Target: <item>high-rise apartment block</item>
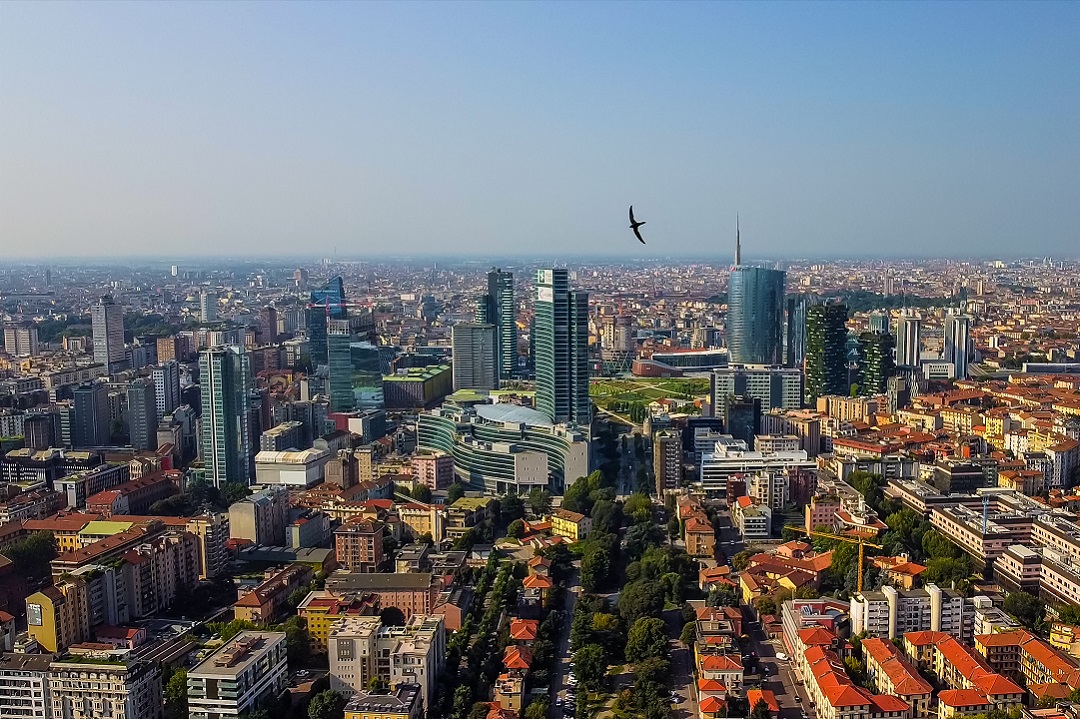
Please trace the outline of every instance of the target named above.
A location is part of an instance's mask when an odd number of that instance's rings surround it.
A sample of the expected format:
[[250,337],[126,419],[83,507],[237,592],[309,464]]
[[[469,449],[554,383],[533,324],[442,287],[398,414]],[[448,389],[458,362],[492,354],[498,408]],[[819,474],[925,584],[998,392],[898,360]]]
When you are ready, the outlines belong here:
[[25,324],[9,325],[4,327],[4,347],[7,354],[17,357],[36,356],[39,350],[38,333],[37,327],[32,324],[26,323]]
[[762,412],[779,408],[786,409],[796,409],[802,407],[803,395],[803,380],[801,371],[795,368],[787,368],[760,366],[733,366],[716,370],[712,373],[712,384],[713,406],[717,408],[724,407],[727,398],[731,395],[752,397],[760,402]]
[[288,525],[290,508],[287,490],[283,487],[268,487],[229,506],[229,527],[230,537],[236,539],[247,539],[257,545],[276,546],[284,546],[286,529]]
[[86,382],[73,389],[73,424],[71,431],[70,443],[74,447],[88,447],[103,446],[109,444],[111,419],[109,404],[108,385],[101,382]]
[[384,526],[382,522],[362,519],[355,519],[344,523],[334,531],[335,549],[338,565],[345,571],[350,572],[367,573],[379,571],[385,559],[383,548]]
[[210,290],[204,290],[200,292],[200,321],[205,324],[217,322],[218,318],[218,297],[216,293]]
[[921,318],[912,310],[905,310],[898,319],[896,345],[896,364],[900,367],[910,368],[919,366],[921,351]]
[[[600,341],[602,360],[605,374],[612,374],[630,371],[634,357],[635,344],[632,318],[628,315],[608,315],[603,318]],[[705,347],[712,346],[702,341],[701,346]]]
[[106,295],[92,309],[92,330],[95,362],[105,365],[106,369],[110,374],[124,369],[126,361],[124,334],[124,318],[123,307],[115,302],[112,296]]
[[44,719],[52,714],[49,688],[49,671],[53,656],[41,654],[5,653],[0,656],[0,715],[6,719]]
[[808,404],[813,404],[822,395],[848,394],[848,377],[846,365],[847,307],[841,304],[813,305],[807,312],[806,399]]
[[497,363],[496,327],[492,324],[457,324],[452,327],[453,371],[453,386],[455,391],[463,389],[489,390],[498,388],[499,370]]
[[187,677],[188,714],[191,719],[234,719],[240,715],[246,715],[259,707],[263,699],[278,696],[286,687],[288,676],[286,633],[280,632],[242,631],[189,671]]
[[154,386],[156,412],[158,420],[174,411],[181,403],[180,367],[178,362],[173,359],[169,359],[151,371],[151,376]]
[[127,414],[130,444],[133,448],[140,451],[152,450],[157,448],[157,432],[158,422],[155,386],[152,380],[147,378],[140,378],[135,380],[129,385],[127,393]]
[[864,332],[859,337],[861,364],[861,390],[863,394],[877,395],[886,393],[888,389],[888,379],[895,375],[896,370],[894,356],[894,338],[889,333],[875,332]]
[[565,269],[547,269],[537,271],[535,326],[536,407],[553,422],[589,425],[591,406],[589,395],[588,328],[588,294],[569,289],[569,272]]
[[249,358],[244,348],[239,346],[212,347],[200,352],[200,374],[202,411],[200,452],[208,480],[219,487],[230,481],[250,485],[254,476],[255,443],[251,428],[249,395],[253,386]]
[[740,364],[779,365],[784,361],[783,337],[785,324],[785,292],[786,272],[758,267],[736,266],[729,276],[727,332],[730,362]]
[[99,657],[93,654],[69,655],[54,661],[50,666],[49,690],[53,719],[161,719],[163,712],[161,671],[157,663],[128,658],[118,659],[108,652]]
[[955,377],[962,380],[968,376],[968,365],[971,354],[972,341],[970,336],[971,320],[969,316],[959,314],[953,311],[945,318],[944,333],[944,347],[943,360],[953,365],[955,369]]
[[517,373],[517,340],[516,309],[513,274],[499,269],[494,269],[487,274],[488,290],[479,300],[476,315],[477,324],[492,324],[495,331],[495,361],[499,379],[509,379]]
[[677,490],[682,484],[682,439],[679,432],[672,430],[658,430],[653,437],[653,465],[657,496],[664,497],[666,492]]

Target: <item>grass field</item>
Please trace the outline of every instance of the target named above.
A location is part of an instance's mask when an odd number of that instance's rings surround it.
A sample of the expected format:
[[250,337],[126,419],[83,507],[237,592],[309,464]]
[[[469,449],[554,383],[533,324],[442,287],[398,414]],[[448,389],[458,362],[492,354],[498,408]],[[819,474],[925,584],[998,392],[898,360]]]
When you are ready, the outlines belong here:
[[[707,396],[710,388],[710,380],[701,378],[635,378],[605,379],[599,378],[591,381],[590,388],[590,397],[597,406],[609,411],[617,403],[637,403],[648,404],[659,399],[672,399],[687,402]],[[619,416],[624,416],[621,410]]]

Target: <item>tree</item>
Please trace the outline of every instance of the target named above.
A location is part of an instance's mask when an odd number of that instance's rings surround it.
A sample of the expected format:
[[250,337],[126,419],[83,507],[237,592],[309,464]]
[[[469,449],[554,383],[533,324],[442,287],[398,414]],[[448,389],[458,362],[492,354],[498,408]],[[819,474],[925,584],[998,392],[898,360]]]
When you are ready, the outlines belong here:
[[503,522],[510,522],[516,519],[522,519],[524,516],[524,503],[520,496],[515,493],[508,493],[501,498],[499,504],[501,517]]
[[327,690],[313,696],[308,707],[308,719],[339,719],[343,715],[347,700],[341,693],[331,690]]
[[742,550],[733,556],[731,560],[732,567],[737,571],[744,571],[749,565],[751,554],[748,550]]
[[519,539],[524,536],[525,526],[522,519],[514,519],[508,526],[506,536],[515,539]]
[[606,582],[611,568],[610,557],[608,552],[598,546],[589,548],[582,560],[580,576],[582,587],[589,592],[595,591]]
[[927,568],[923,578],[925,582],[948,586],[969,578],[972,573],[970,563],[966,557],[956,558],[937,557],[930,559],[927,563]]
[[421,483],[417,483],[409,493],[412,498],[423,503],[430,503],[432,500],[432,493],[431,489],[428,485]]
[[1008,594],[1003,604],[1003,609],[1024,625],[1034,630],[1038,630],[1043,627],[1046,608],[1045,603],[1037,597],[1022,591],[1016,591]]
[[1063,623],[1074,626],[1080,625],[1080,606],[1074,605],[1065,605],[1058,610],[1058,620]]
[[635,492],[648,495],[653,493],[655,488],[653,484],[650,480],[648,471],[645,465],[641,464],[637,469],[635,481]]
[[573,671],[579,682],[589,691],[597,691],[601,689],[607,668],[607,664],[603,648],[596,644],[587,644],[573,654]]
[[376,694],[384,694],[388,688],[387,684],[380,676],[372,676],[368,682],[366,688],[369,693]]
[[251,492],[250,488],[246,485],[239,482],[227,482],[223,487],[221,491],[221,498],[228,506],[249,496]]
[[402,610],[395,606],[388,606],[380,611],[380,619],[383,625],[392,626],[405,626],[406,619]]
[[684,624],[680,637],[680,640],[685,646],[690,647],[694,642],[696,638],[696,621],[689,621]]
[[609,500],[602,500],[596,502],[593,507],[592,514],[592,532],[611,533],[618,531],[622,521],[622,508],[616,503]]
[[186,719],[188,712],[187,689],[187,670],[179,669],[172,674],[164,689],[164,707],[166,719]]
[[961,556],[961,550],[946,537],[936,529],[931,529],[923,534],[921,545],[924,554],[928,559],[939,558],[955,558]]
[[539,697],[531,702],[526,708],[524,714],[524,719],[548,719],[550,706],[546,697]]
[[665,658],[668,654],[668,641],[666,625],[662,619],[650,617],[643,617],[634,622],[629,631],[625,652],[627,662],[634,663],[653,657]]
[[681,531],[681,524],[677,516],[674,515],[669,518],[667,527],[669,538],[674,539],[680,535]]
[[530,492],[528,496],[528,502],[530,507],[535,515],[541,516],[550,512],[552,504],[551,494],[548,490],[544,490],[534,487]]
[[279,631],[284,631],[286,635],[286,646],[287,654],[290,664],[299,665],[306,663],[310,653],[310,642],[308,633],[303,619],[297,616],[293,616],[277,627]]
[[624,514],[630,517],[633,524],[641,524],[650,522],[652,518],[652,502],[650,498],[647,494],[639,493],[634,493],[627,499],[623,508]]
[[776,611],[776,606],[774,600],[770,597],[767,596],[757,599],[754,603],[755,608],[760,616],[765,615],[775,615]]
[[643,617],[655,617],[660,615],[664,605],[664,590],[658,583],[645,580],[640,580],[627,585],[620,594],[617,605],[619,613],[626,624],[631,626],[639,619]]
[[294,609],[299,606],[302,601],[306,598],[310,590],[309,585],[304,587],[300,587],[290,593],[287,599],[287,604]]
[[461,482],[456,481],[448,488],[447,499],[448,504],[452,504],[465,495],[465,487]]
[[5,548],[3,554],[13,562],[16,572],[23,577],[35,577],[47,574],[49,570],[49,563],[57,554],[52,533],[47,531],[36,531],[25,538],[12,543]]
[[490,710],[490,706],[485,702],[475,702],[473,705],[468,715],[468,719],[486,719],[487,716]]
[[637,681],[641,682],[664,683],[671,674],[671,664],[669,660],[657,657],[652,657],[638,662],[634,667],[634,674]]
[[752,708],[750,715],[750,719],[771,719],[771,714],[768,706],[764,699],[759,698]]

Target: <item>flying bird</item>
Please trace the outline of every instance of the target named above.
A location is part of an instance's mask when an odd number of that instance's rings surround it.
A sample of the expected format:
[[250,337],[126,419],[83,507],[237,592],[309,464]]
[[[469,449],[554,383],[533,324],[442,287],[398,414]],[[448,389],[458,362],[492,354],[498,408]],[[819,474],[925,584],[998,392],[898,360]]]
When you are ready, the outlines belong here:
[[643,221],[639,222],[635,220],[632,205],[629,208],[629,213],[630,227],[636,237],[642,244],[646,244],[638,228],[646,223]]

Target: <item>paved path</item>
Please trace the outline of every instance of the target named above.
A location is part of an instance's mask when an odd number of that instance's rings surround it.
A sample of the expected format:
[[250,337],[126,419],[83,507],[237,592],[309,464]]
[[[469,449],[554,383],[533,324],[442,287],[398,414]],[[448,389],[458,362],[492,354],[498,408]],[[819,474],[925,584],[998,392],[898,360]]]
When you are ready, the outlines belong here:
[[565,618],[556,647],[556,660],[553,667],[550,685],[553,696],[563,701],[562,705],[552,702],[550,716],[554,719],[561,719],[563,715],[563,706],[567,704],[566,695],[567,686],[565,679],[570,670],[569,663],[571,658],[570,647],[570,633],[574,609],[581,589],[578,583],[578,568],[575,560],[575,565],[568,580],[568,589],[565,595],[564,606]]

